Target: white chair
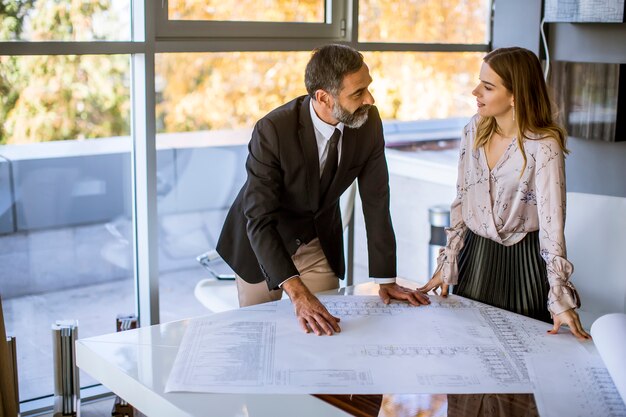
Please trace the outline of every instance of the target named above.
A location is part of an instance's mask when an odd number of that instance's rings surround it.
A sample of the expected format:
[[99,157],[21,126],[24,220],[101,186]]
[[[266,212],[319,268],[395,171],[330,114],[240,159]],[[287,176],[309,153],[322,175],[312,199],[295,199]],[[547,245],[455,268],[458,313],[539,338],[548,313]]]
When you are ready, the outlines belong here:
[[626,313],[626,279],[624,275],[626,270],[626,257],[624,251],[626,244],[626,199],[617,197],[576,193],[567,193],[567,216],[565,232],[567,245],[568,259],[575,265],[572,280],[580,294],[582,304],[579,313],[583,325],[588,329],[597,318],[607,313]]
[[[196,258],[199,263],[209,271],[211,278],[203,279],[197,283],[194,290],[194,294],[197,300],[205,307],[213,312],[221,312],[239,308],[236,285],[234,279],[234,274],[226,274],[222,272],[218,272],[214,267],[215,263],[220,259],[219,255],[214,249],[200,255]],[[343,194],[340,202],[343,228],[348,234],[346,243],[347,249],[347,256],[346,285],[351,285],[353,281],[353,264],[354,232],[354,209],[356,193],[356,180]],[[287,297],[284,293],[282,297]]]

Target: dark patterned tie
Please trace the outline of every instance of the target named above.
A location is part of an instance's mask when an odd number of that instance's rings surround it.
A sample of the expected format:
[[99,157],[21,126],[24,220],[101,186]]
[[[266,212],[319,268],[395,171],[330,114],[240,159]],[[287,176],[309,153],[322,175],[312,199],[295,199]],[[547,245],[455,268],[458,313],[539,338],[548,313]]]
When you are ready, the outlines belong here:
[[338,129],[335,130],[329,141],[329,147],[324,169],[321,176],[320,183],[320,199],[324,198],[336,173],[338,165],[338,142],[342,132]]

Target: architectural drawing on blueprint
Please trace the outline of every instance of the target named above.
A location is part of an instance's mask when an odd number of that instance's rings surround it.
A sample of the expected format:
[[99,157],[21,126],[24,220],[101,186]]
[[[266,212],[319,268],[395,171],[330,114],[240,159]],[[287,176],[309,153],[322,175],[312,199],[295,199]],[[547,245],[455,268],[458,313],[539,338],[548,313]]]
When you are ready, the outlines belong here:
[[[386,392],[399,393],[525,393],[532,392],[524,355],[540,352],[550,355],[584,355],[588,354],[571,335],[546,336],[547,324],[452,295],[447,298],[431,296],[431,305],[414,307],[396,301],[386,305],[377,296],[319,296],[331,313],[341,317],[341,334],[318,337],[303,333],[295,319],[292,305],[284,299],[268,309],[243,309],[190,321],[167,385],[167,391],[182,391],[250,393],[289,393],[370,394]],[[242,371],[242,363],[253,372]]]
[[555,358],[548,360],[539,356],[531,356],[528,360],[531,374],[536,385],[535,397],[541,417],[558,417],[562,416],[577,417],[626,417],[626,406],[621,397],[606,368],[599,357],[579,358],[567,357]]

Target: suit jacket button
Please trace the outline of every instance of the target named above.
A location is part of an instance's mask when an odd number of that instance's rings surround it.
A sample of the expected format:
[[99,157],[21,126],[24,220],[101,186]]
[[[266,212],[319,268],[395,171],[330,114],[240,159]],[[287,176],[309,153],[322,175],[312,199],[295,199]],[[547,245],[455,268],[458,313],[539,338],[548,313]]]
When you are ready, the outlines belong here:
[[300,246],[302,243],[303,242],[299,239],[296,239],[295,242],[297,246]]

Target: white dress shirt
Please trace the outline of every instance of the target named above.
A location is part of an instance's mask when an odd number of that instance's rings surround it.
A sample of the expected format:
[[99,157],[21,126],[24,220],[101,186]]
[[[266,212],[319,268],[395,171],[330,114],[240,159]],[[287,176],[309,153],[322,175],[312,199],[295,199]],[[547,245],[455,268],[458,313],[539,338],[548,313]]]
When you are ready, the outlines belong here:
[[313,107],[313,100],[310,100],[310,112],[316,138],[320,168],[320,179],[323,172],[328,154],[330,139],[336,129],[339,129],[342,133],[337,144],[338,156],[338,164],[341,159],[342,142],[343,130],[345,125],[341,122],[334,126],[325,122],[319,118]]

